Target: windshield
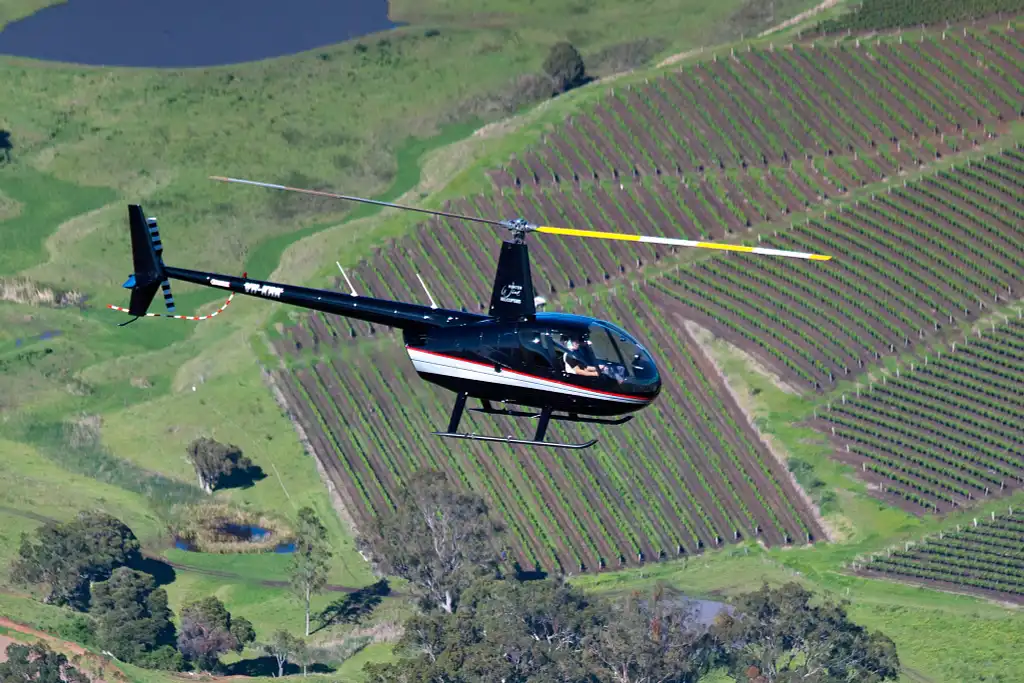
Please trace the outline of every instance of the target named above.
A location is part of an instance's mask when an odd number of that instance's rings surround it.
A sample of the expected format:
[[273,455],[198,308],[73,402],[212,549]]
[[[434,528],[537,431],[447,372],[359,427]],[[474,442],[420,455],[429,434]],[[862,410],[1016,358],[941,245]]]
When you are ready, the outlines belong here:
[[644,384],[657,378],[657,373],[652,360],[644,348],[630,335],[620,328],[609,323],[602,322],[592,324],[589,329],[588,338],[589,346],[600,365],[604,366],[602,372],[620,382],[628,381],[632,384]]

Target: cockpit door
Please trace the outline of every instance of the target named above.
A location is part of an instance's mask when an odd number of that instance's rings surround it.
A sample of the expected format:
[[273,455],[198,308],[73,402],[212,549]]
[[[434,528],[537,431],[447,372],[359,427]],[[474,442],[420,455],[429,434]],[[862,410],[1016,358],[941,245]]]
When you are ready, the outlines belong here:
[[524,373],[550,377],[556,368],[555,361],[555,355],[551,347],[551,341],[549,332],[543,332],[538,329],[520,325],[518,332],[518,341],[520,366]]
[[486,330],[481,336],[481,354],[498,368],[516,368],[521,362],[520,346],[515,326],[506,326],[499,328]]

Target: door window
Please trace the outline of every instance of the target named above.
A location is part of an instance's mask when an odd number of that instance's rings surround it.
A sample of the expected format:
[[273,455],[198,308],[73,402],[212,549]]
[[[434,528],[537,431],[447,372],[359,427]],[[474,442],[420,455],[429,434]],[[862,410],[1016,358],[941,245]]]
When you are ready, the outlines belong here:
[[528,329],[521,329],[519,333],[520,350],[522,354],[522,359],[526,366],[526,371],[536,370],[549,371],[554,368],[554,356],[551,344],[551,338],[549,333]]

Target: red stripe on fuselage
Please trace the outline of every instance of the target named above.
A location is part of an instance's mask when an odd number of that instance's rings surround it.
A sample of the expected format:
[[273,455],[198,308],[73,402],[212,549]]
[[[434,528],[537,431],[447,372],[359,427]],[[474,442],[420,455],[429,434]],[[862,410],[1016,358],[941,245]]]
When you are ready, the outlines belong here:
[[[594,389],[587,387],[529,374],[503,368],[501,372],[523,377],[556,384],[578,390],[582,390],[613,397],[636,400],[643,400],[650,402],[651,399],[647,399],[643,396],[624,394],[620,394]],[[425,354],[472,364],[487,368],[493,368],[493,364],[484,363],[455,356],[434,352],[427,351],[421,348],[406,346],[407,350],[411,348],[416,351]]]

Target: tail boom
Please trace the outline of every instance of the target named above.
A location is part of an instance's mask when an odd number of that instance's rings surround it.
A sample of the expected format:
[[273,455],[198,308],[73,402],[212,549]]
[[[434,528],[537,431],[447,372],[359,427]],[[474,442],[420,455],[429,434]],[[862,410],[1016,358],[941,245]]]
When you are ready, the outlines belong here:
[[239,277],[166,266],[165,273],[168,278],[270,300],[404,330],[427,330],[432,328],[462,325],[488,319],[489,316],[425,306],[418,304],[359,296],[333,291],[309,288]]

